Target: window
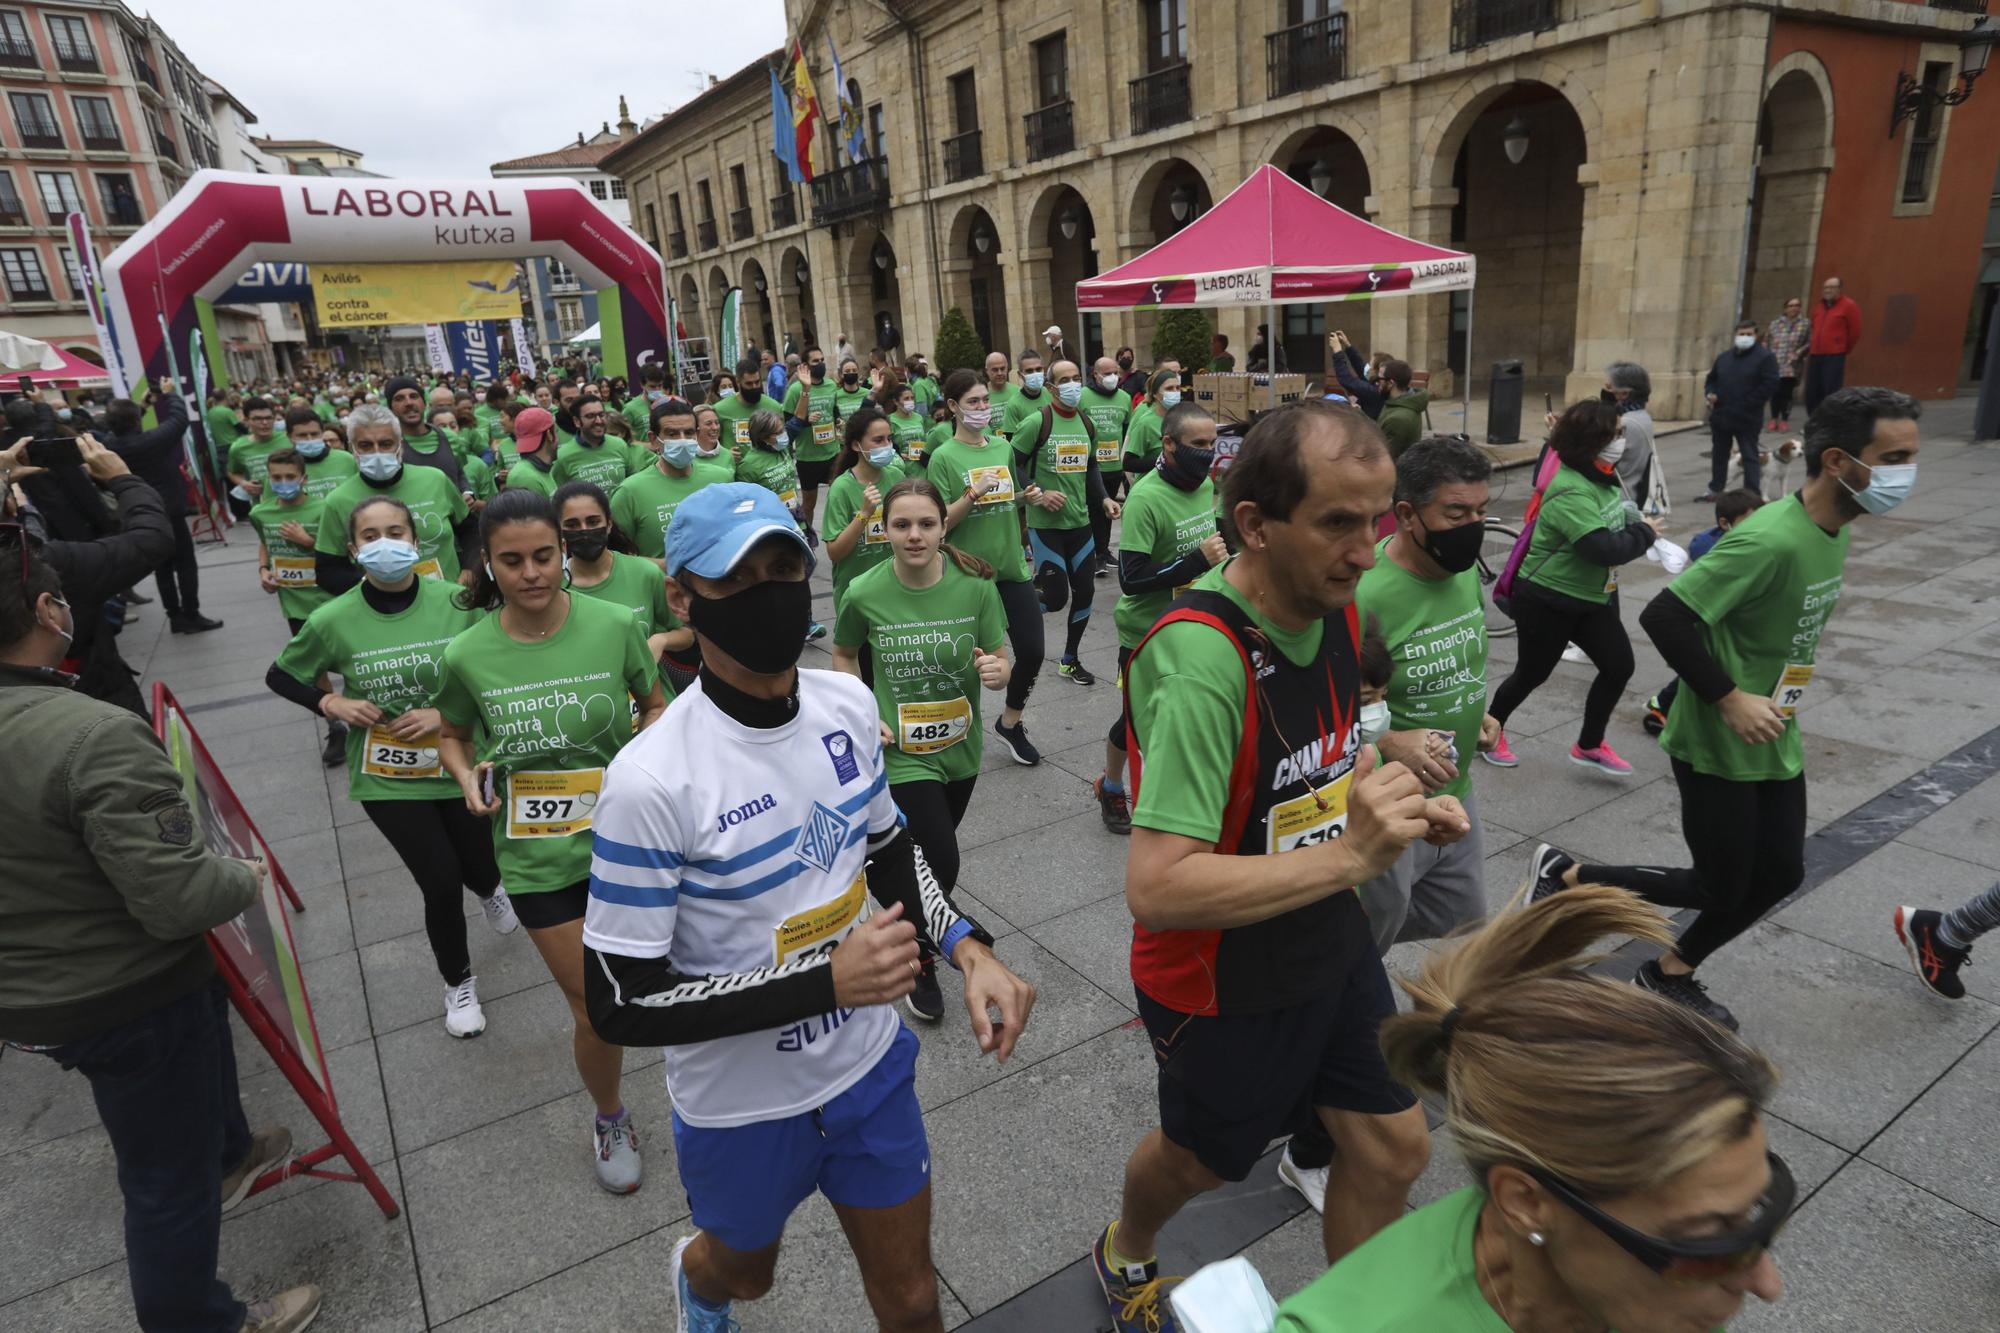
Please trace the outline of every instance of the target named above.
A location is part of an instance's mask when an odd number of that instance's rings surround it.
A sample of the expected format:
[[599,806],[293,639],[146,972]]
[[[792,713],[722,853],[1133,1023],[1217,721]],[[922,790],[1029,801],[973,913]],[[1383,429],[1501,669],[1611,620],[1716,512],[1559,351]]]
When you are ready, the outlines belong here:
[[613,178],[610,182],[610,190],[611,198],[615,200],[623,200],[628,197],[626,185],[622,178]]
[[10,298],[17,301],[44,301],[52,299],[39,251],[31,248],[0,249],[0,276],[4,276],[5,287]]
[[736,209],[741,210],[749,208],[745,167],[739,164],[730,168],[731,187]]
[[978,113],[974,71],[969,69],[953,75],[948,79],[949,100],[952,108],[954,134],[963,134],[978,129]]
[[602,201],[607,199],[608,195],[606,183],[601,179],[593,179],[588,182],[588,188],[593,198]]
[[579,285],[575,274],[559,261],[549,260],[550,281],[552,286],[575,286]]
[[40,93],[9,93],[8,97],[24,146],[32,148],[64,146],[59,127],[49,97]]
[[71,100],[85,148],[93,150],[122,150],[122,139],[110,99],[102,96],[75,96]]
[[868,108],[866,120],[867,126],[867,144],[873,157],[878,158],[884,157],[885,127],[883,106],[879,102]]
[[69,172],[51,171],[37,171],[35,176],[39,194],[51,224],[61,225],[69,212],[82,211],[82,201],[73,175]]
[[1342,11],[1342,0],[1287,0],[1287,26],[1295,26],[1324,19]]
[[1068,101],[1066,32],[1059,32],[1034,43],[1033,52],[1037,106],[1045,107]]
[[583,306],[580,299],[560,299],[555,302],[558,329],[561,336],[566,339],[582,331],[584,327],[583,316]]
[[66,70],[92,72],[99,69],[98,57],[86,21],[77,17],[50,15],[47,20],[59,67]]
[[157,74],[148,60],[142,44],[128,33],[123,36],[129,62],[133,72],[142,80],[157,90],[159,85]]
[[697,193],[699,205],[699,220],[706,222],[712,221],[714,217],[710,188],[707,180],[697,182]]
[[673,232],[679,233],[685,231],[680,197],[677,192],[669,195],[669,206]]
[[0,170],[0,225],[26,225],[28,221],[24,203],[17,189],[11,171]]
[[95,178],[100,202],[108,225],[116,227],[131,227],[140,225],[144,220],[130,174],[121,172],[97,173]]
[[39,68],[39,60],[29,35],[23,16],[18,11],[0,11],[0,66]]
[[82,273],[75,252],[70,246],[59,247],[59,253],[65,272],[71,299],[84,300],[86,295]]
[[1187,56],[1187,26],[1184,0],[1142,0],[1145,24],[1147,70],[1154,71],[1185,63]]
[[649,244],[657,249],[659,244],[656,207],[653,203],[649,202],[644,205],[644,215],[646,235]]
[[1944,108],[1938,100],[1948,88],[1953,76],[1952,63],[1945,61],[1928,61],[1924,65],[1920,82],[1926,96],[1911,123],[1900,201],[1905,204],[1926,204],[1932,199],[1944,121]]

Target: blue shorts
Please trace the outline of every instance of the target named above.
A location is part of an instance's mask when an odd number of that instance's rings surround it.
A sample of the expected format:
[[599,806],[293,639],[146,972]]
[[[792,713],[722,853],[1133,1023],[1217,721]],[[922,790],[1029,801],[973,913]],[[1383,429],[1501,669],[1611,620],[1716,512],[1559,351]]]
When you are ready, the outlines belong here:
[[754,1253],[778,1243],[791,1212],[816,1188],[838,1206],[885,1209],[908,1201],[929,1184],[929,1149],[913,1081],[918,1038],[901,1024],[894,1042],[870,1071],[822,1108],[788,1117],[727,1128],[692,1127],[675,1112],[673,1124],[678,1170],[696,1225],[733,1250]]

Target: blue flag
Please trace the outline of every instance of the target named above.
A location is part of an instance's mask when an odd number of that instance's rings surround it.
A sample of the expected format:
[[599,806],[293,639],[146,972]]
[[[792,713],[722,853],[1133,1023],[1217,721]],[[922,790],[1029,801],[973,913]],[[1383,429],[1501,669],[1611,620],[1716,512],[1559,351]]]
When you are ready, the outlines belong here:
[[797,155],[795,126],[790,102],[775,67],[768,70],[770,76],[773,124],[773,153],[786,168],[789,181],[795,184],[804,181]]
[[852,98],[848,82],[845,78],[837,52],[829,31],[828,39],[837,89],[839,118],[838,139],[845,147],[851,161],[858,162],[867,157],[861,109]]

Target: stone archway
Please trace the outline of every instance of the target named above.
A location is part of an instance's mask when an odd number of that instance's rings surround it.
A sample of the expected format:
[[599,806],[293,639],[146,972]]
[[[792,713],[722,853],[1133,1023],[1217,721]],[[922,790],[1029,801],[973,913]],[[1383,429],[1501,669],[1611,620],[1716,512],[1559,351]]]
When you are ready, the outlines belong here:
[[[1271,161],[1295,180],[1347,212],[1366,218],[1373,184],[1369,164],[1359,142],[1341,126],[1319,125],[1295,132],[1282,141]],[[1373,350],[1372,301],[1287,305],[1281,309],[1284,356],[1291,371],[1328,376],[1326,335],[1335,328],[1347,334],[1364,357]]]
[[[870,348],[879,348],[892,355],[903,341],[901,278],[897,254],[892,239],[877,227],[865,224],[858,226],[843,255],[842,304],[847,333],[866,369],[866,356]],[[896,347],[884,346],[883,338],[891,334]]]
[[1046,189],[1030,209],[1024,237],[1032,248],[1021,257],[1029,267],[1025,284],[1034,313],[1033,345],[1041,346],[1040,331],[1050,324],[1061,327],[1068,349],[1087,372],[1091,360],[1103,353],[1102,317],[1096,313],[1080,317],[1075,296],[1077,283],[1098,273],[1101,267],[1098,230],[1093,211],[1085,196],[1073,185],[1063,184]]
[[758,350],[770,350],[777,356],[776,332],[771,284],[760,261],[753,257],[744,262],[741,284],[745,327]]
[[699,289],[693,274],[684,272],[680,284],[678,298],[679,318],[688,340],[706,339],[706,328],[703,318]]
[[[1125,207],[1128,234],[1137,240],[1125,258],[1132,258],[1177,232],[1212,207],[1214,199],[1207,175],[1186,157],[1168,157],[1152,163],[1140,176]],[[1130,311],[1131,340],[1142,364],[1152,363],[1152,337],[1159,315],[1153,310]]]
[[985,207],[968,202],[952,217],[947,234],[946,257],[940,268],[944,274],[947,304],[957,306],[964,312],[984,350],[1006,349],[1007,311],[1004,276],[1000,267],[1003,241],[1002,233]]
[[782,251],[775,276],[778,294],[787,312],[787,336],[796,334],[796,348],[802,354],[819,340],[818,321],[810,268],[804,251],[797,245],[789,245]]
[[1753,319],[1762,327],[1793,297],[1810,304],[1812,272],[1827,180],[1832,167],[1833,119],[1830,86],[1818,59],[1800,51],[1772,68],[1759,118],[1757,168],[1743,285],[1744,309],[1733,317]]

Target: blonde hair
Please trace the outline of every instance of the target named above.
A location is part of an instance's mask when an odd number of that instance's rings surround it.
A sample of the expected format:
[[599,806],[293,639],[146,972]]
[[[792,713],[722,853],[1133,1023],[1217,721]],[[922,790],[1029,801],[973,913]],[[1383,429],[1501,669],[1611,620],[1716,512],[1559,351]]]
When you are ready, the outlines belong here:
[[1405,1084],[1444,1103],[1447,1125],[1481,1187],[1493,1165],[1546,1170],[1589,1197],[1611,1198],[1657,1186],[1749,1133],[1779,1078],[1774,1065],[1734,1034],[1674,1002],[1585,969],[1603,956],[1586,952],[1606,936],[1627,935],[1667,946],[1672,940],[1659,914],[1622,888],[1587,884],[1555,894],[1523,911],[1506,910],[1473,933],[1432,953],[1418,977],[1399,979],[1416,1010],[1384,1021],[1380,1041],[1392,1073]]

